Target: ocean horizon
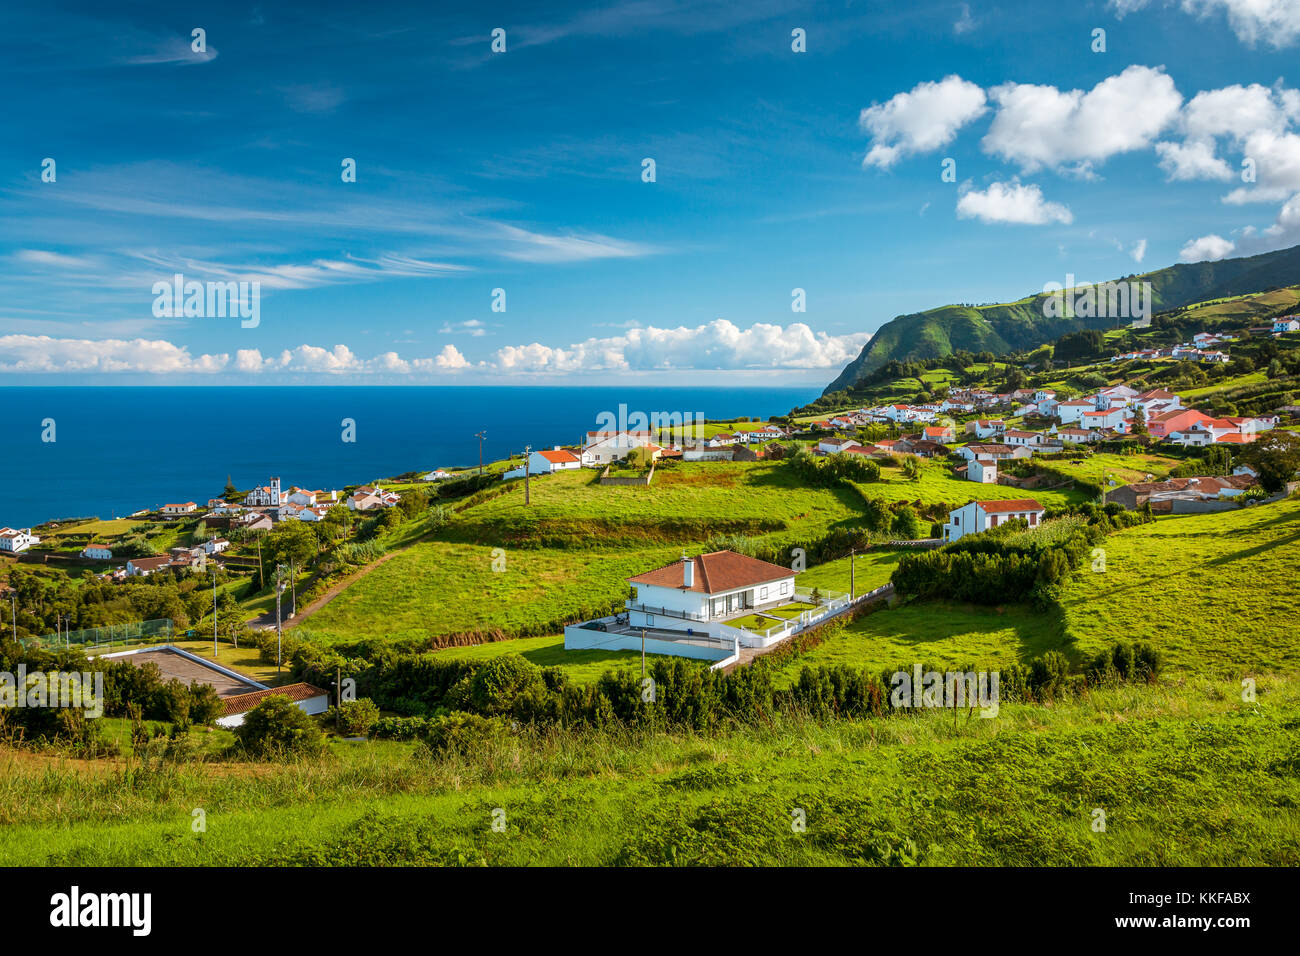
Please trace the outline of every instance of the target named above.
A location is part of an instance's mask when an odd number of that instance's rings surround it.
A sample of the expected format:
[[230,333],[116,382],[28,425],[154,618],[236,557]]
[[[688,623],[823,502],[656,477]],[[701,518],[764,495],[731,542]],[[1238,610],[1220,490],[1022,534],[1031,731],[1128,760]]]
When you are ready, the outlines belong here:
[[[122,386],[21,386],[0,388],[0,482],[6,491],[0,506],[0,526],[27,527],[51,520],[95,516],[107,519],[181,500],[202,503],[221,493],[228,476],[241,490],[266,483],[274,474],[284,483],[328,490],[417,470],[476,465],[479,453],[478,432],[484,432],[483,462],[495,460],[524,449],[575,443],[602,424],[598,416],[620,412],[700,414],[709,419],[779,415],[818,396],[817,388],[538,386],[296,386],[126,385]],[[352,419],[355,441],[344,442],[344,419]]]

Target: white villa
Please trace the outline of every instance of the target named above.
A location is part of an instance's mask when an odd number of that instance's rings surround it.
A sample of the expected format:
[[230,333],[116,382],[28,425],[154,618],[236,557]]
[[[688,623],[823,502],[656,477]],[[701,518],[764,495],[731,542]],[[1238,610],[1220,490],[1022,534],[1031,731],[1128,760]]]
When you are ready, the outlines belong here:
[[985,531],[1011,520],[1022,518],[1026,520],[1031,528],[1037,526],[1045,513],[1043,506],[1033,499],[1009,499],[1011,500],[974,501],[949,513],[949,521],[942,527],[945,541],[954,542],[967,535]]
[[15,529],[3,526],[0,530],[0,551],[16,553],[26,550],[32,545],[40,543],[40,538],[32,534],[30,529]]
[[81,557],[94,560],[100,560],[104,561],[111,560],[113,556],[111,550],[107,545],[101,544],[90,544],[85,547],[81,553]]
[[814,602],[812,591],[796,586],[792,569],[726,550],[681,559],[627,579],[635,595],[627,600],[624,613],[565,627],[565,649],[639,649],[644,641],[648,652],[713,660],[715,665],[735,660],[740,647],[766,647],[822,621],[850,605],[849,595],[819,591]]
[[983,460],[976,458],[970,461],[967,466],[967,476],[969,480],[981,483],[989,483],[996,484],[998,479],[998,468],[996,459]]
[[527,474],[540,475],[565,470],[579,469],[582,465],[582,458],[559,446],[549,450],[535,450],[530,453],[526,469],[522,466],[503,473],[503,480],[523,477]]
[[582,467],[601,467],[616,460],[626,458],[629,451],[634,448],[653,445],[651,433],[647,431],[591,431],[586,434],[585,444],[581,452],[580,460]]

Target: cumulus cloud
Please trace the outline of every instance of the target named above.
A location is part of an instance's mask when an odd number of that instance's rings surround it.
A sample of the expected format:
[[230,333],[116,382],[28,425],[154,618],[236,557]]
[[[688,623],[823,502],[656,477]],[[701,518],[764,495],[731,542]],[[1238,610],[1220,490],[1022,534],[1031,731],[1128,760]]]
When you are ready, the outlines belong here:
[[994,182],[985,190],[967,189],[959,198],[956,209],[959,218],[975,218],[984,222],[1039,225],[1054,222],[1068,224],[1073,221],[1073,215],[1067,207],[1058,203],[1046,201],[1038,185]]
[[58,339],[49,336],[7,335],[0,337],[0,372],[34,373],[83,372],[144,372],[158,374],[193,373],[207,374],[220,371],[230,362],[227,354],[193,356],[184,348],[163,340],[117,340]]
[[504,371],[559,372],[582,370],[636,370],[677,369],[726,370],[782,368],[789,369],[813,369],[839,367],[856,356],[870,336],[862,333],[834,336],[814,331],[803,322],[783,326],[758,322],[746,330],[723,318],[700,326],[669,328],[646,327],[627,330],[623,335],[590,339],[561,348],[536,343],[499,348],[494,357],[495,365]]
[[1007,83],[993,88],[989,95],[995,105],[995,115],[983,142],[984,151],[1020,165],[1027,172],[1046,166],[1059,169],[1073,163],[1086,173],[1091,164],[1118,154],[1149,147],[1153,140],[1176,120],[1183,100],[1170,77],[1158,69],[1135,65],[1098,83],[1091,91],[1063,91],[1049,85]]
[[1130,255],[1135,263],[1141,263],[1145,257],[1147,249],[1147,241],[1144,237],[1136,242],[1130,251]]
[[[1275,48],[1289,46],[1300,37],[1300,6],[1292,0],[1180,0],[1178,5],[1185,12],[1203,17],[1224,13],[1231,28],[1238,38],[1247,45],[1254,46],[1262,39]],[[1110,0],[1109,4],[1121,18],[1129,13],[1148,7],[1151,0]]]
[[909,92],[900,92],[886,102],[863,109],[860,115],[860,127],[872,136],[872,144],[863,161],[864,166],[889,167],[905,155],[933,150],[951,143],[960,128],[986,112],[986,95],[978,85],[966,81],[954,74],[938,82],[921,82]]
[[1235,244],[1231,241],[1215,234],[1211,234],[1190,241],[1184,245],[1180,252],[1180,260],[1184,262],[1196,262],[1217,260],[1228,256],[1235,248]]
[[436,368],[447,370],[454,370],[466,368],[471,365],[459,350],[453,344],[447,344],[433,361]]
[[1237,188],[1224,197],[1225,203],[1234,204],[1262,201],[1281,201],[1300,191],[1300,136],[1292,132],[1278,133],[1268,130],[1260,130],[1247,137],[1243,147],[1244,154],[1253,164],[1257,181],[1252,185]]
[[1215,155],[1213,143],[1208,141],[1190,141],[1185,143],[1163,142],[1155,144],[1160,166],[1166,172],[1168,181],[1207,180],[1230,181],[1233,177],[1233,172],[1226,162]]

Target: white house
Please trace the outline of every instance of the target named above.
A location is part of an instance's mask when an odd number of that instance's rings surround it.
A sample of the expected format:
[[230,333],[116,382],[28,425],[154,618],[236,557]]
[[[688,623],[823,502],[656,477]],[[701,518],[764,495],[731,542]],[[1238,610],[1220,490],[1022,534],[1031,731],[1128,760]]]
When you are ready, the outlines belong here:
[[978,439],[985,439],[1001,435],[1005,428],[1005,423],[1001,420],[976,420],[966,424],[966,430],[968,434],[973,433]]
[[215,538],[208,541],[204,542],[199,546],[206,554],[213,555],[221,553],[228,549],[230,544],[228,540],[221,538]]
[[1014,429],[1009,429],[1004,434],[1002,438],[1003,443],[1009,446],[1023,446],[1038,447],[1045,443],[1045,438],[1041,433]]
[[683,558],[666,566],[628,578],[636,596],[626,601],[630,627],[653,627],[683,630],[692,625],[723,619],[749,610],[770,607],[794,601],[795,575],[790,569],[731,551],[719,551],[692,558]]
[[556,445],[553,449],[532,451],[529,456],[527,469],[521,467],[510,470],[503,474],[503,480],[523,477],[526,473],[536,475],[581,468],[582,462],[580,457]]
[[426,481],[440,481],[449,479],[454,476],[443,469],[437,469],[424,475],[421,480]]
[[1075,399],[1059,403],[1056,407],[1055,413],[1062,424],[1070,424],[1078,422],[1084,413],[1096,410],[1097,406],[1096,401],[1092,399]]
[[376,485],[376,487],[359,487],[347,501],[347,505],[351,510],[364,511],[392,507],[400,501],[400,495],[390,491],[386,492]]
[[832,438],[825,438],[820,440],[816,450],[828,454],[832,454],[841,452],[853,447],[860,447],[860,443],[855,440],[850,439]]
[[974,482],[996,484],[998,476],[998,466],[996,460],[988,460],[982,461],[978,458],[970,461],[967,467],[967,478]]
[[244,500],[244,504],[251,507],[279,506],[282,502],[280,477],[272,477],[268,486],[257,487],[250,491]]
[[1037,527],[1046,511],[1043,506],[1033,499],[1011,499],[990,501],[974,501],[949,513],[948,522],[943,527],[945,541],[956,541],[967,535],[983,532],[1012,520],[1022,518],[1032,527]]
[[31,534],[31,529],[16,529],[5,527],[0,529],[0,551],[16,553],[26,550],[32,545],[40,543],[40,538]]
[[191,502],[163,504],[161,512],[166,515],[173,515],[188,514],[194,512],[197,507],[197,503]]
[[81,557],[93,560],[107,561],[113,559],[112,551],[105,544],[90,544],[85,547],[81,553]]
[[1111,428],[1119,430],[1124,430],[1126,419],[1126,410],[1124,406],[1084,412],[1079,421],[1081,427],[1091,430]]
[[1016,457],[1014,450],[1011,446],[1000,444],[971,444],[957,448],[958,453],[970,461],[976,460],[987,461],[1005,460]]
[[1294,316],[1284,316],[1274,320],[1272,328],[1274,332],[1280,333],[1285,332],[1293,332],[1300,331],[1300,317]]
[[171,565],[173,559],[169,556],[164,556],[144,558],[135,558],[129,559],[126,565],[126,575],[131,577],[138,576],[146,576],[157,571],[165,569]]
[[633,448],[644,447],[653,444],[651,433],[647,431],[594,431],[587,433],[585,445],[581,452],[580,459],[582,467],[601,467],[614,461],[625,458]]

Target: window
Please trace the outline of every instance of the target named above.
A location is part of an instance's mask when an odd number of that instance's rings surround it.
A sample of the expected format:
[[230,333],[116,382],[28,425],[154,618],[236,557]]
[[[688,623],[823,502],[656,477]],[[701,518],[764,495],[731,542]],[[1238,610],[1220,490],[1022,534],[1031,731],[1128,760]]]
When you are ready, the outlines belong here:
[[789,590],[789,582],[784,582],[781,586],[781,594],[783,595],[788,594]]
[[654,624],[654,616],[651,614],[646,614],[646,623],[648,627]]
[[759,600],[767,600],[768,596],[768,587],[764,587],[760,589]]

